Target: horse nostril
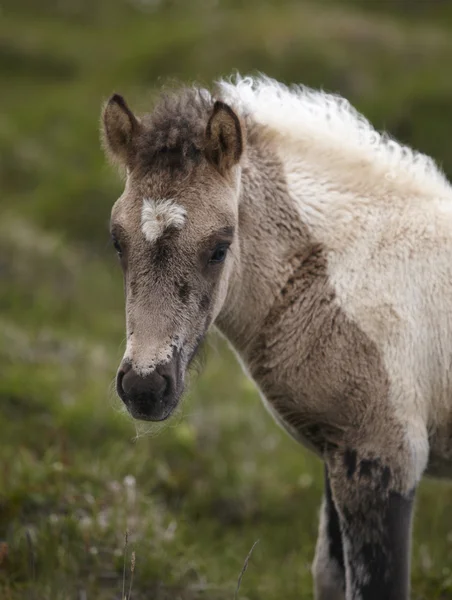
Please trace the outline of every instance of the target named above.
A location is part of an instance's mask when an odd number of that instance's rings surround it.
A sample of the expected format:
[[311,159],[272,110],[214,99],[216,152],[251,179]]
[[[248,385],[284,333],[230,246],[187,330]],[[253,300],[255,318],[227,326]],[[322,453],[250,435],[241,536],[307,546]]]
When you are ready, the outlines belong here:
[[123,385],[123,381],[126,374],[129,369],[122,368],[117,372],[116,385],[117,393],[124,402],[125,400],[125,391]]
[[130,371],[132,370],[132,364],[129,362],[122,364],[121,371],[123,371],[125,375],[126,374]]
[[162,395],[165,396],[170,394],[171,393],[172,385],[172,380],[170,376],[165,374],[161,375],[161,376],[163,380],[163,386]]

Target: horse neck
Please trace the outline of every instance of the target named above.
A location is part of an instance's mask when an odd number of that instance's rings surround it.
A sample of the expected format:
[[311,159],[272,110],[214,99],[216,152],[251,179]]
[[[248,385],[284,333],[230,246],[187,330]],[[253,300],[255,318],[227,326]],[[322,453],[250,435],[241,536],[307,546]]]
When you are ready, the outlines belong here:
[[235,257],[235,266],[230,280],[228,294],[222,310],[216,321],[216,325],[238,352],[246,358],[246,351],[256,337],[261,332],[265,319],[291,275],[298,257],[304,253],[311,242],[306,228],[301,221],[299,210],[289,193],[283,168],[275,153],[268,148],[257,145],[249,145],[246,161],[242,169],[240,206],[239,211],[239,256]]

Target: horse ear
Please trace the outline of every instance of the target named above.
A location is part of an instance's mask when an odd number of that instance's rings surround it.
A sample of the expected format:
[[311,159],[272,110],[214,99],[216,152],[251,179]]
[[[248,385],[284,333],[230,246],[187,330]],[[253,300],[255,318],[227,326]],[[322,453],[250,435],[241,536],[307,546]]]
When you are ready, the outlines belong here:
[[125,165],[129,165],[133,158],[135,142],[136,137],[140,129],[140,123],[128,106],[123,97],[118,94],[113,94],[105,105],[102,112],[102,135],[104,147],[106,151],[114,161],[119,162]]
[[223,175],[235,165],[239,162],[244,148],[244,142],[242,128],[239,118],[230,106],[220,101],[216,101],[206,129],[206,144],[205,148],[206,156]]

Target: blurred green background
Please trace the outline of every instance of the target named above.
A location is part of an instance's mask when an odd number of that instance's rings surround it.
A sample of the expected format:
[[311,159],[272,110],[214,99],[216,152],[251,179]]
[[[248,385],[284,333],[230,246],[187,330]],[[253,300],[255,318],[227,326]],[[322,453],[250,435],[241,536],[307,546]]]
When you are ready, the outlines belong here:
[[[310,565],[313,555],[322,485],[321,464],[282,433],[263,409],[256,392],[222,342],[214,336],[209,340],[203,374],[193,376],[191,391],[179,415],[162,429],[140,429],[122,413],[111,386],[124,346],[122,279],[108,236],[109,210],[122,189],[118,177],[105,163],[98,141],[98,122],[101,103],[114,91],[122,92],[137,111],[149,109],[156,91],[169,79],[207,83],[236,69],[243,73],[262,71],[285,82],[299,82],[344,94],[379,127],[437,159],[448,175],[452,177],[452,5],[447,0],[264,1],[247,0],[2,0],[0,11],[0,596],[1,600],[118,599],[129,593],[132,552],[136,552],[132,599],[233,599],[239,574],[252,544],[258,540],[238,596],[252,600],[312,599]],[[452,489],[438,482],[423,482],[418,496],[413,548],[413,599],[452,599]],[[124,531],[129,530],[128,545],[124,551]]]

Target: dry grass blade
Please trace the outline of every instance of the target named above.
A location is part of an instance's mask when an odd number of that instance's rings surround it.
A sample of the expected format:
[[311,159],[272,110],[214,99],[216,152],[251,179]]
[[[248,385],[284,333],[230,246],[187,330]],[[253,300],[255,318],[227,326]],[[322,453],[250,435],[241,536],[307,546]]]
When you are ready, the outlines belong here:
[[259,543],[259,540],[256,540],[250,550],[246,558],[238,579],[237,585],[235,593],[234,600],[238,600],[238,596],[243,576],[247,569],[249,561],[256,545]]
[[129,590],[127,598],[127,600],[131,600],[131,596],[133,580],[135,567],[135,552],[133,551],[131,555],[131,574],[129,586]]
[[123,572],[123,579],[122,600],[126,600],[125,594],[126,574],[126,560],[128,541],[128,530],[126,530],[124,540],[124,551]]

